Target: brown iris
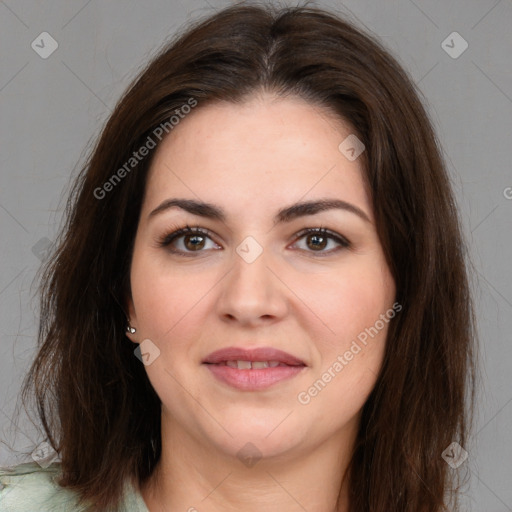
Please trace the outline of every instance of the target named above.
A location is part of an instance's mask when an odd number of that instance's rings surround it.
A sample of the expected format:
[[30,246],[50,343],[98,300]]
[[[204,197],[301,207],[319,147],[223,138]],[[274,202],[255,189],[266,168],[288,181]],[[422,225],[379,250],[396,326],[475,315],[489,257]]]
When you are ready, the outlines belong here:
[[[193,251],[198,249],[202,249],[204,247],[205,241],[205,237],[201,235],[194,234],[192,235],[186,235],[184,238],[184,244],[186,248]],[[191,241],[193,242],[190,245],[186,242]],[[201,240],[198,242],[196,241]]]
[[[312,234],[307,236],[307,243],[308,247],[315,249],[324,249],[327,243],[327,237],[320,235],[316,234]],[[323,242],[319,243],[315,243],[311,246],[309,242],[312,240],[316,240],[316,241],[320,240]]]

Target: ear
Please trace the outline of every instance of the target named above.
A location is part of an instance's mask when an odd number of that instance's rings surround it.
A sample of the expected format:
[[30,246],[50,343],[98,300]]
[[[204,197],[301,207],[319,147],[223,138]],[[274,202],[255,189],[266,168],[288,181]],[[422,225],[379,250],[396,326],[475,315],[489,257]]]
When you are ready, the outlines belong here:
[[131,295],[131,293],[129,293],[125,301],[128,318],[127,319],[127,325],[136,329],[136,333],[132,333],[126,330],[125,335],[134,343],[139,343],[139,338],[137,318],[136,316],[135,309]]

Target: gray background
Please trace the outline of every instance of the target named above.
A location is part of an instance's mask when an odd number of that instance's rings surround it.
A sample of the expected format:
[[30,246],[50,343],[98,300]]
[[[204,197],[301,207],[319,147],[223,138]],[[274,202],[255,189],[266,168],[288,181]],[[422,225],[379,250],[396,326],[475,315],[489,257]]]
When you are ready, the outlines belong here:
[[[1,73],[0,78],[1,137],[0,204],[1,254],[0,279],[0,466],[25,461],[17,451],[30,452],[43,440],[22,413],[15,425],[13,419],[21,380],[36,351],[37,305],[34,277],[48,244],[55,238],[62,215],[63,199],[90,143],[98,133],[121,93],[148,58],[184,23],[234,2],[207,0],[157,0],[133,2],[88,0],[42,2],[9,0],[0,2]],[[474,436],[466,448],[470,458],[465,462],[471,478],[465,497],[465,510],[493,512],[512,511],[512,393],[511,386],[512,274],[509,267],[512,260],[512,175],[511,171],[512,123],[512,0],[423,0],[348,0],[310,3],[331,8],[381,38],[420,87],[442,144],[460,209],[475,270],[474,285],[481,342],[482,378]],[[45,60],[30,45],[45,30],[58,42],[58,49]],[[470,46],[456,59],[447,53],[441,43],[456,30]],[[454,52],[461,48],[461,40],[448,41]]]

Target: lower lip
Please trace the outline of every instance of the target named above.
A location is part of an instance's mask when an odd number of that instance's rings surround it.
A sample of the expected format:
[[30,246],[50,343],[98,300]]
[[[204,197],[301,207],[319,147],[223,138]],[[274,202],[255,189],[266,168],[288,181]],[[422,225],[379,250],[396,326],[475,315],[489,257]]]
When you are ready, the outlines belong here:
[[283,366],[270,368],[254,369],[240,369],[232,368],[228,366],[212,364],[205,364],[217,379],[235,388],[248,391],[253,391],[265,389],[279,382],[293,377],[300,373],[306,366]]

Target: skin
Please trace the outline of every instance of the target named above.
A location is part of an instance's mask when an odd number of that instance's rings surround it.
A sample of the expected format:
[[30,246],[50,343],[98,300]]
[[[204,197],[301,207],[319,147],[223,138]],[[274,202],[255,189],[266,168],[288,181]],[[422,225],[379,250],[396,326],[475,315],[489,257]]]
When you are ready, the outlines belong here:
[[[266,93],[252,97],[243,104],[220,103],[197,108],[178,124],[160,145],[151,166],[135,242],[130,278],[129,319],[137,333],[127,335],[135,344],[149,338],[161,353],[145,370],[162,403],[162,458],[148,484],[140,490],[149,510],[217,512],[296,511],[322,512],[333,510],[355,438],[363,406],[375,384],[383,359],[388,323],[306,405],[298,402],[298,394],[308,390],[349,348],[359,333],[372,326],[393,304],[396,290],[376,232],[370,199],[364,187],[361,160],[349,161],[337,147],[352,132],[349,125],[296,97],[280,99]],[[229,346],[252,348],[267,345],[289,352],[308,364],[301,373],[262,391],[241,391],[218,381],[201,361],[212,351]],[[369,222],[346,210],[333,209],[274,225],[275,212],[296,202],[325,198],[343,199],[366,212]],[[195,199],[218,205],[226,211],[226,222],[204,218],[174,207],[149,218],[149,213],[169,198]],[[187,224],[209,230],[212,238],[200,236],[197,251],[186,235],[174,241],[174,248],[193,256],[181,256],[158,244],[159,239]],[[326,228],[348,239],[352,245],[345,249],[333,239],[320,240],[320,249],[311,242],[312,235],[296,236],[303,228]],[[235,250],[248,235],[255,239],[264,252],[249,264]],[[256,446],[262,458],[250,468],[236,454],[249,442]],[[347,483],[342,486],[339,512],[348,510]]]

